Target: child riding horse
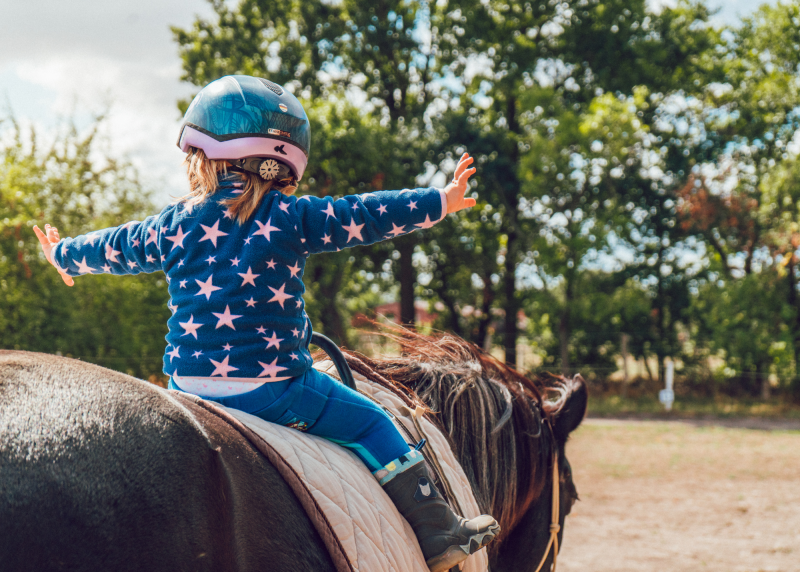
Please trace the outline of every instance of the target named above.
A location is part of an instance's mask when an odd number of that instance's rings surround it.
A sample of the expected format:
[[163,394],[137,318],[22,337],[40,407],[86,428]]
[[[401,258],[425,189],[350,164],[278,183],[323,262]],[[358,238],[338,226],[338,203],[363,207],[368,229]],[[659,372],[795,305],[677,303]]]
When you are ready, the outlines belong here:
[[415,531],[429,567],[435,572],[447,570],[490,542],[499,532],[499,524],[488,514],[467,520],[453,513],[438,493],[421,454],[408,445],[385,412],[367,398],[314,369],[308,348],[312,327],[304,308],[302,275],[308,255],[376,242],[433,226],[448,214],[476,205],[474,199],[464,197],[473,169],[470,155],[462,155],[451,183],[443,189],[425,188],[374,192],[337,199],[293,195],[306,167],[310,146],[310,124],[301,103],[283,87],[261,78],[238,75],[218,79],[200,90],[185,114],[178,145],[186,154],[190,193],[147,219],[62,240],[56,227],[34,228],[47,257],[71,287],[74,276],[95,273],[125,274],[164,271],[169,285],[171,315],[163,368],[171,387],[328,439],[352,450],[370,469]]

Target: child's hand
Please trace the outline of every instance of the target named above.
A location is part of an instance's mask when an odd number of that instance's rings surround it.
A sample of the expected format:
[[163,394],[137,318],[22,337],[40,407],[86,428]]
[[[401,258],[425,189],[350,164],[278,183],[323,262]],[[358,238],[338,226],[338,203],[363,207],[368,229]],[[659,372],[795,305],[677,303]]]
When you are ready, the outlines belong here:
[[46,234],[35,225],[33,229],[40,242],[43,251],[47,259],[59,272],[64,282],[69,286],[74,286],[74,281],[72,277],[62,271],[54,262],[52,256],[52,250],[59,241],[60,239],[57,229],[47,224],[45,226]]
[[473,207],[476,203],[475,199],[463,197],[469,187],[469,177],[476,172],[475,168],[466,169],[473,162],[473,158],[468,155],[468,153],[464,153],[460,159],[455,171],[453,179],[444,189],[447,199],[447,212],[448,214],[460,211],[460,210]]

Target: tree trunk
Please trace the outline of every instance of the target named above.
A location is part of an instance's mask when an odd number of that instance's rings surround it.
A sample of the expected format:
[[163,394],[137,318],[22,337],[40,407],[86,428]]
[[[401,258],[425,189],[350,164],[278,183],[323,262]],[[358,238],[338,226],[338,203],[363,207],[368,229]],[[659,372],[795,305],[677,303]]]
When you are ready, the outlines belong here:
[[516,296],[516,284],[515,280],[516,262],[516,232],[512,230],[508,235],[508,247],[504,265],[505,271],[503,279],[504,281],[504,291],[506,302],[506,311],[504,319],[504,336],[505,364],[515,368],[517,359],[516,344],[518,333],[518,322],[517,318],[518,310],[518,302]]
[[[506,229],[507,243],[506,255],[504,263],[504,290],[506,305],[506,313],[504,322],[504,337],[505,363],[512,367],[516,367],[517,357],[516,345],[518,334],[518,316],[519,304],[516,294],[516,265],[519,252],[518,237],[518,212],[519,202],[516,176],[510,174],[513,180],[511,187],[500,190],[505,193],[505,201],[507,210],[504,219]],[[506,116],[509,133],[515,134],[519,132],[519,126],[516,120],[516,98],[509,93],[506,103]],[[516,169],[519,159],[519,154],[516,139],[513,137],[509,149],[509,161]]]
[[412,235],[401,237],[397,242],[397,248],[400,254],[400,258],[399,262],[400,268],[399,272],[400,276],[400,324],[414,327],[415,321],[415,307],[414,309],[416,274],[413,265],[413,255],[415,243]]
[[656,300],[657,318],[656,322],[657,332],[657,344],[656,348],[657,364],[657,373],[659,381],[662,383],[665,378],[664,365],[664,360],[666,355],[665,348],[665,332],[666,328],[664,307],[665,308],[663,277],[661,270],[663,262],[664,247],[662,236],[662,240],[659,244],[657,261],[656,265],[657,283],[657,291]]
[[655,382],[655,379],[650,366],[648,359],[648,356],[645,352],[643,355],[644,365],[648,375],[649,379],[651,382]]
[[568,340],[569,342],[568,319],[568,311],[566,308],[561,314],[559,325],[560,353],[561,357],[561,372],[565,377],[569,377],[570,373],[569,355]]
[[627,398],[628,387],[629,383],[628,360],[628,347],[629,335],[624,332],[621,336],[621,350],[623,362],[623,381],[621,394],[623,398]]
[[483,298],[481,306],[481,316],[478,322],[477,330],[471,341],[476,344],[481,346],[485,345],[492,319],[491,309],[494,299],[494,294],[490,277],[483,277],[484,285]]
[[800,306],[797,299],[797,287],[795,281],[795,267],[796,263],[793,255],[786,267],[787,272],[788,286],[787,300],[790,305],[795,308],[795,314],[791,324],[792,328],[793,350],[795,366],[795,379],[800,375]]
[[761,379],[761,399],[765,401],[770,399],[771,393],[771,389],[769,379],[769,375],[764,373],[756,373]]

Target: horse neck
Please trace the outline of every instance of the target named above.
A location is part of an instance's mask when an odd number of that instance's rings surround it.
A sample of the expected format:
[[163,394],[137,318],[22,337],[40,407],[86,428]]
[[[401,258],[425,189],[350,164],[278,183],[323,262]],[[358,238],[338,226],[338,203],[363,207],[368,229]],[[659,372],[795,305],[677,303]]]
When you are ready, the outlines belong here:
[[470,483],[481,510],[488,512],[497,518],[504,530],[510,530],[522,517],[541,492],[547,480],[549,427],[531,410],[525,411],[524,407],[539,407],[527,399],[514,399],[508,387],[496,381],[483,378],[461,379],[452,374],[446,382],[418,388],[418,393],[430,408],[440,413],[440,420],[453,443],[454,451]]

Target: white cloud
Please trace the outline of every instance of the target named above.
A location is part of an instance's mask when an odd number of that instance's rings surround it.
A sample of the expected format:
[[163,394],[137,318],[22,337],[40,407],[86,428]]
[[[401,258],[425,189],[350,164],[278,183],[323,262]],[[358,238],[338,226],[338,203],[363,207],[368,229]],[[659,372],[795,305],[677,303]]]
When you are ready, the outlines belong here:
[[203,1],[143,0],[134,4],[86,0],[58,1],[54,0],[32,3],[0,0],[0,95],[22,123],[32,124],[43,132],[52,131],[62,117],[73,118],[81,128],[93,114],[107,112],[104,134],[111,155],[129,158],[138,168],[146,185],[155,189],[158,206],[168,203],[170,196],[182,195],[187,186],[181,165],[183,155],[176,146],[180,115],[175,102],[194,93],[197,88],[180,81],[181,69],[179,57],[169,29],[170,24],[189,27],[198,11],[207,16],[211,9]]

